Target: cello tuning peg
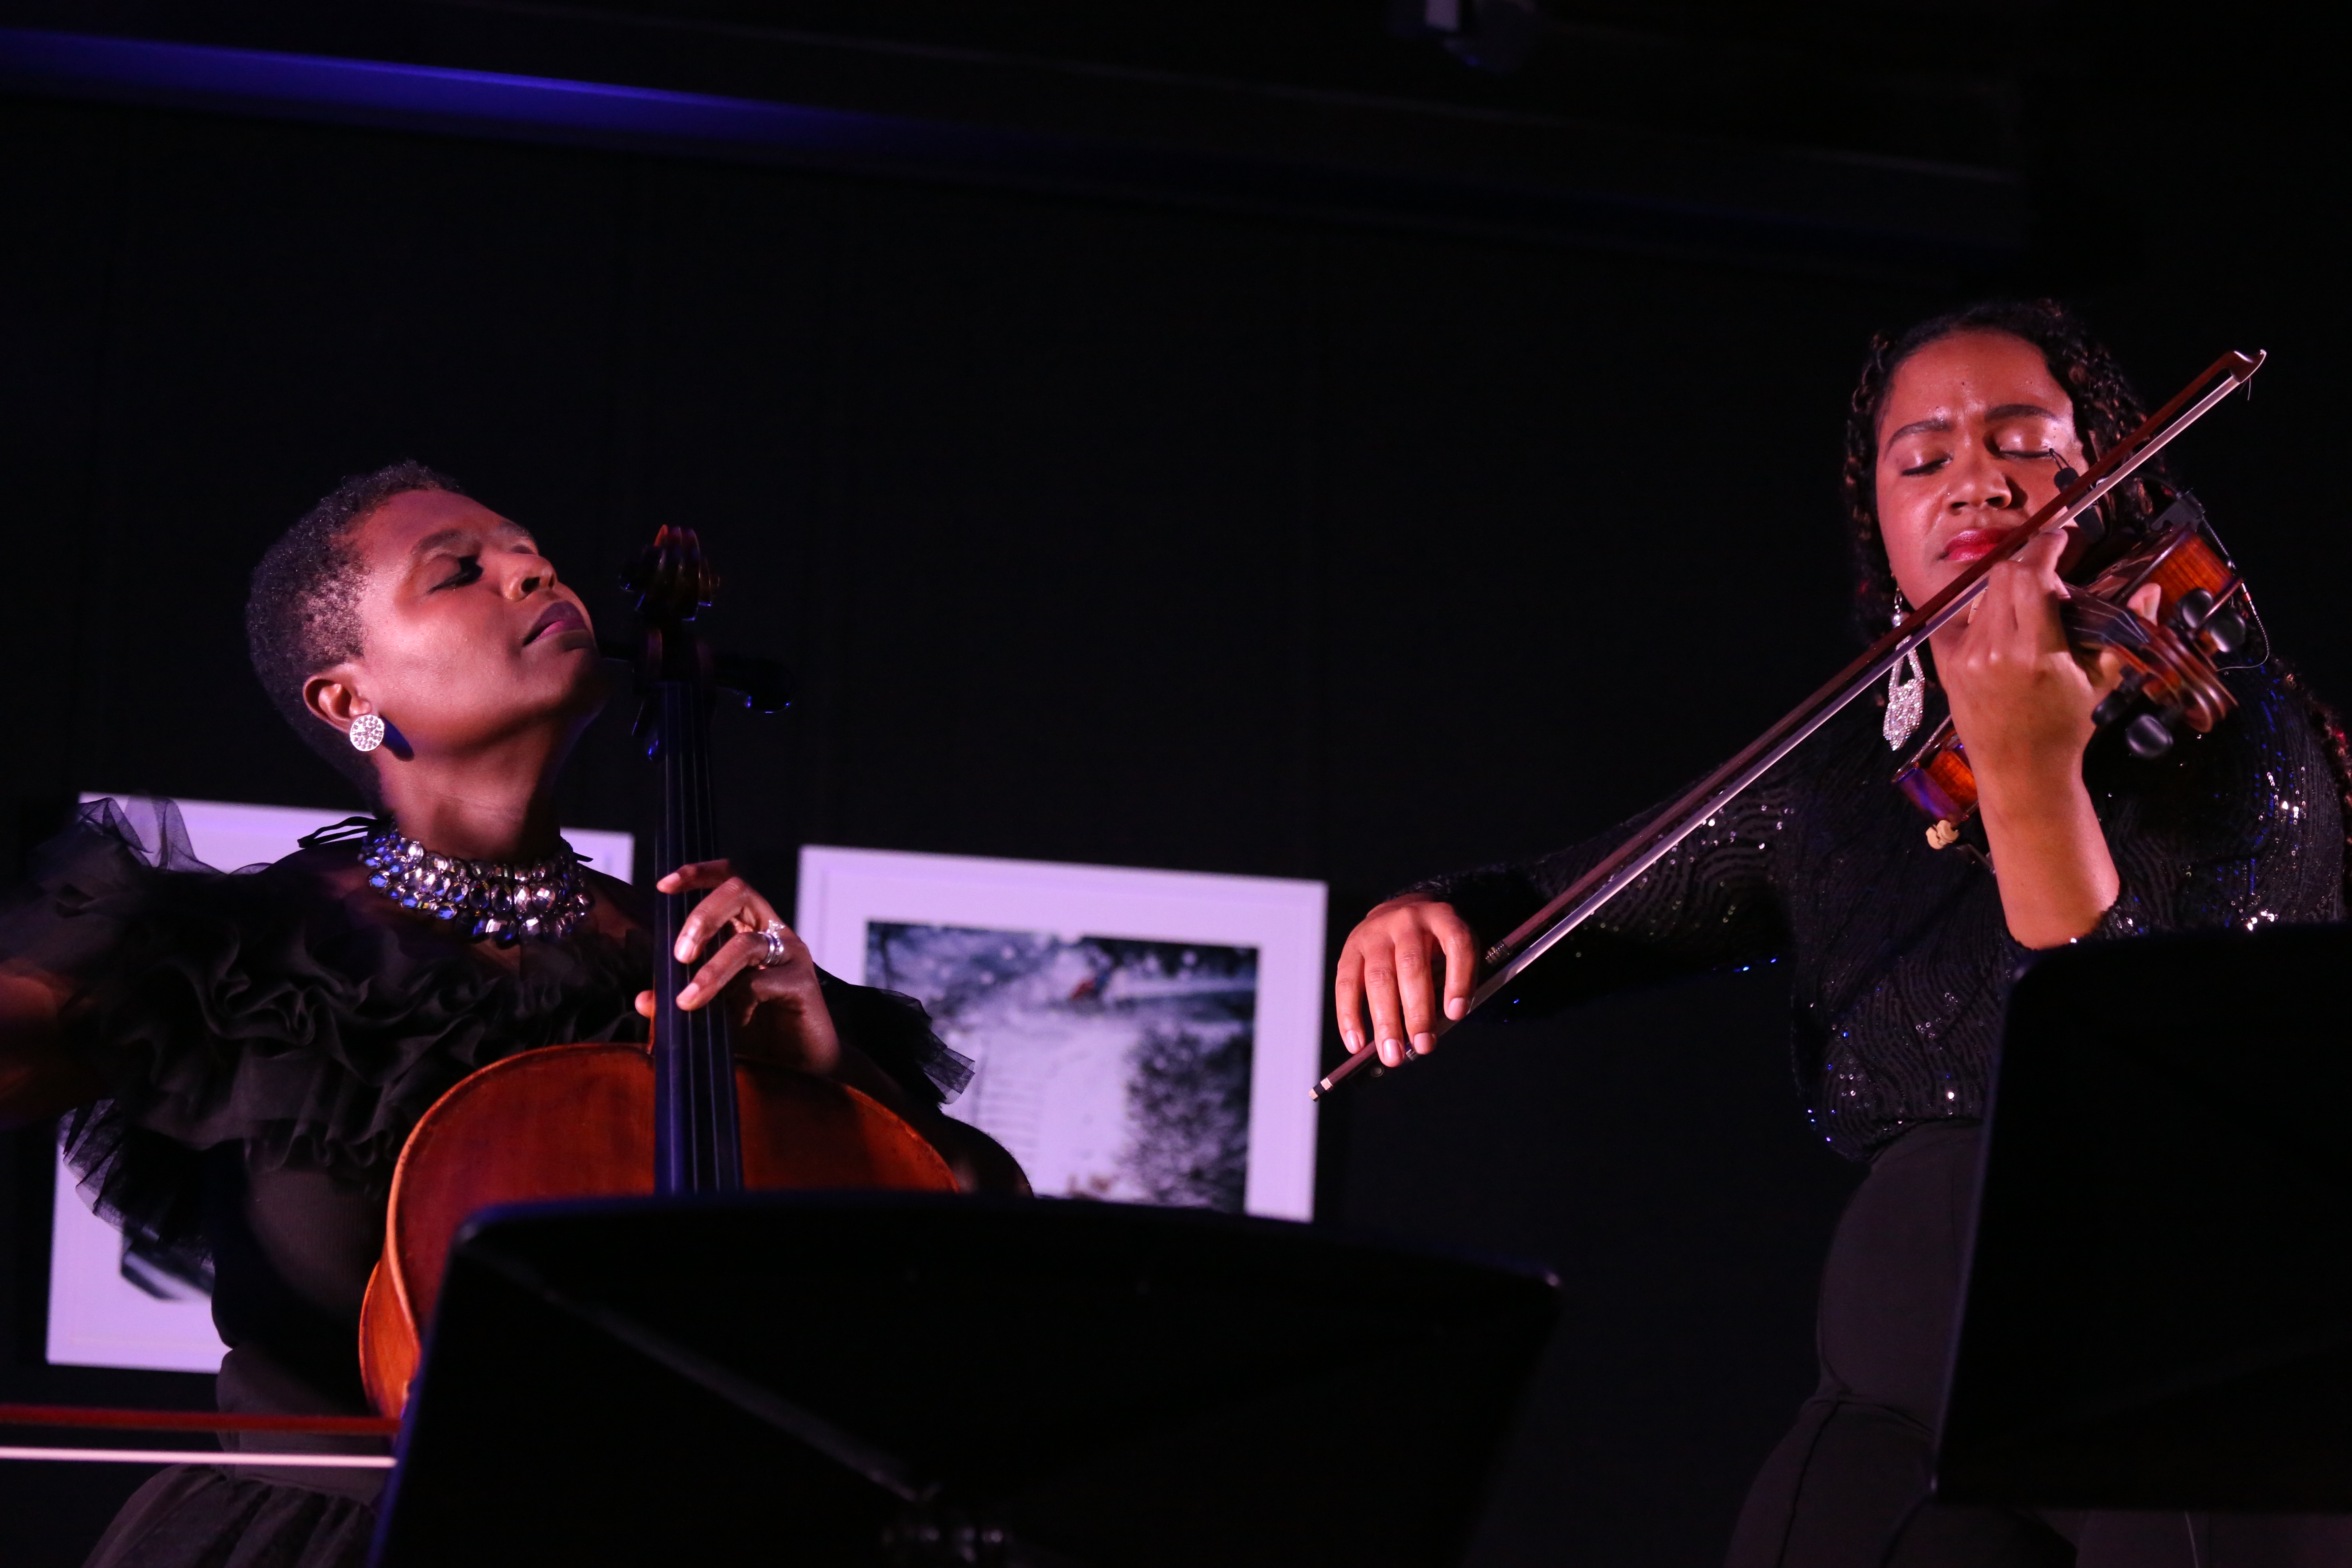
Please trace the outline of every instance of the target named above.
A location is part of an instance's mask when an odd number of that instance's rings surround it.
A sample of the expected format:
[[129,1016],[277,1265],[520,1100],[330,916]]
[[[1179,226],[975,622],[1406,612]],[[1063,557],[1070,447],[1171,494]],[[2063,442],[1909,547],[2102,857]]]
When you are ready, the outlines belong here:
[[794,685],[793,675],[781,662],[773,659],[737,654],[722,654],[714,660],[714,684],[739,696],[746,707],[762,713],[772,713],[790,707]]
[[2173,734],[2162,720],[2152,714],[2142,714],[2127,727],[2125,733],[2127,745],[2134,755],[2143,761],[2154,760],[2168,752],[2174,743]]

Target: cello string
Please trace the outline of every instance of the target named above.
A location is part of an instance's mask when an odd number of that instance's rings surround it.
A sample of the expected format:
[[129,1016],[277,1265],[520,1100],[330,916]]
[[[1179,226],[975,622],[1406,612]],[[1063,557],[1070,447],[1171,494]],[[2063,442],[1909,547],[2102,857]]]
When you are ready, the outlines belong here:
[[[742,1187],[740,1134],[740,1109],[736,1089],[731,1016],[721,1007],[709,1008],[712,1015],[714,1084],[711,1102],[718,1157],[716,1163],[721,1190],[735,1191]],[[715,850],[718,841],[714,773],[707,764],[703,770],[702,804],[705,831]],[[709,725],[712,709],[706,706],[704,722]]]
[[[711,1062],[714,1005],[709,1004],[683,1017],[681,1074],[686,1095],[684,1121],[691,1151],[688,1160],[692,1191],[708,1193],[717,1185],[717,1152],[711,1121],[713,1081]],[[709,858],[712,846],[704,808],[704,767],[709,740],[700,690],[682,684],[679,689],[679,726],[682,741],[675,781],[682,859],[698,862]]]

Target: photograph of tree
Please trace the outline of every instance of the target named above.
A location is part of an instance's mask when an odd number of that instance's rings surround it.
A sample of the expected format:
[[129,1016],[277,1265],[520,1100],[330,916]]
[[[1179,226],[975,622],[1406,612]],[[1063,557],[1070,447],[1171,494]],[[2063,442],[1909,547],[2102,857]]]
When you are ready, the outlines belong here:
[[906,993],[925,1004],[943,1041],[975,1062],[974,1079],[947,1111],[992,1135],[1018,1158],[1039,1194],[1242,1212],[1247,1165],[1251,1071],[1258,985],[1256,948],[871,921],[866,926],[866,983]]

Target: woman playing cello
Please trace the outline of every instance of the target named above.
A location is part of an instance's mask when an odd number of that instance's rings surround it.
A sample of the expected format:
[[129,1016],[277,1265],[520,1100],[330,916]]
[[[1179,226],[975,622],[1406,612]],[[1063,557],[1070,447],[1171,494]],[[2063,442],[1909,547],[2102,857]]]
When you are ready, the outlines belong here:
[[[318,837],[278,864],[230,876],[196,864],[170,814],[148,842],[107,802],[40,852],[33,887],[0,913],[0,1112],[16,1122],[63,1114],[67,1156],[101,1211],[143,1242],[208,1257],[215,1274],[215,1318],[228,1349],[217,1385],[224,1411],[365,1415],[357,1356],[361,1301],[383,1242],[387,1190],[408,1131],[442,1094],[475,1069],[537,1046],[643,1037],[653,957],[644,904],[627,886],[580,864],[557,835],[552,787],[566,757],[608,694],[586,610],[530,535],[423,466],[405,463],[347,481],[277,542],[255,573],[247,621],[255,669],[280,711],[382,807],[372,840],[480,863],[507,884],[553,889],[527,923],[447,917],[362,862],[362,844]],[[759,891],[718,861],[669,868],[661,890],[708,889],[679,932],[677,959],[700,965],[677,1005],[730,1010],[738,1054],[853,1085],[913,1124],[967,1188],[1021,1189],[1022,1176],[1000,1147],[938,1110],[970,1074],[911,1001],[824,975]],[[382,1472],[172,1467],[135,1494],[91,1559],[96,1563],[355,1564],[364,1560]]]
[[[2063,534],[2052,533],[1994,569],[1982,597],[1933,637],[1933,688],[1923,695],[1898,672],[1884,705],[1854,704],[1579,928],[1549,961],[1570,987],[1594,992],[1641,974],[1781,958],[1791,973],[1797,1058],[1819,1134],[1868,1171],[1836,1230],[1821,1289],[1818,1389],[1754,1482],[1730,1548],[1734,1566],[2210,1568],[2352,1562],[2352,1531],[2325,1521],[2280,1518],[2034,1513],[1937,1506],[1927,1500],[1930,1447],[1958,1290],[1980,1123],[2009,989],[2038,953],[2154,931],[2340,920],[2345,911],[2347,759],[2340,724],[2274,664],[2252,663],[2224,677],[2237,707],[2225,722],[2151,762],[2095,739],[2094,711],[2120,679],[2115,656],[2078,659],[2061,623]],[[1863,624],[1873,635],[1993,551],[2069,480],[2138,426],[2142,412],[2113,360],[2061,305],[1980,305],[1874,344],[1851,404],[1843,477]],[[1376,907],[1350,934],[1338,963],[1337,1001],[1342,1037],[1391,1064],[1434,1046],[1437,1019],[1465,1014],[1483,950],[1602,858],[1614,836],[1539,859],[1433,879]],[[1949,715],[1975,773],[1981,837],[1937,837],[1890,781],[1916,728]],[[2146,531],[2164,502],[2161,480],[2142,479],[2109,497],[2106,522],[2127,537]]]

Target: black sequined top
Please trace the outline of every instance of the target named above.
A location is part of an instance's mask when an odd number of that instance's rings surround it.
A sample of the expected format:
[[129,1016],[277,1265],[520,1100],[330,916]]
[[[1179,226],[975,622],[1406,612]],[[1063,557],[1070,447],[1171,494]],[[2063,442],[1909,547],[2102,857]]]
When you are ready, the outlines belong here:
[[[1591,994],[1648,979],[1739,964],[1781,962],[1792,973],[1795,1063],[1815,1127],[1839,1152],[1861,1159],[1920,1122],[1982,1115],[2010,987],[2034,955],[2010,938],[1992,874],[1960,851],[1929,847],[1923,817],[1890,783],[1896,764],[1879,732],[1880,709],[1865,701],[1851,707],[1528,972],[1546,994]],[[2242,705],[2210,735],[2187,740],[2157,763],[2140,762],[2104,737],[2085,758],[2085,777],[2121,879],[2122,893],[2087,941],[2174,930],[2239,928],[2343,919],[2344,820],[2335,781],[2304,705],[2270,673],[2251,669],[2225,677]],[[1486,944],[1507,933],[1619,842],[1633,825],[1530,863],[1490,867],[1417,885],[1455,905]]]

